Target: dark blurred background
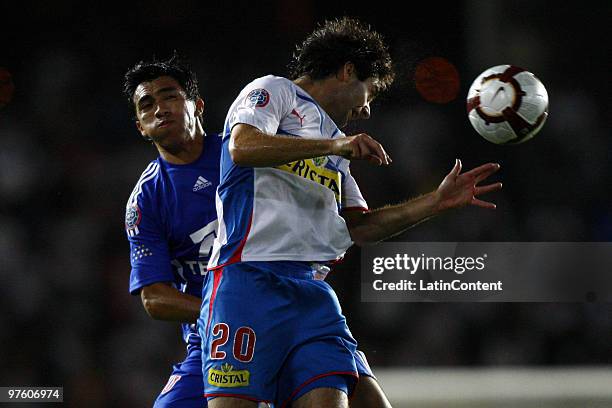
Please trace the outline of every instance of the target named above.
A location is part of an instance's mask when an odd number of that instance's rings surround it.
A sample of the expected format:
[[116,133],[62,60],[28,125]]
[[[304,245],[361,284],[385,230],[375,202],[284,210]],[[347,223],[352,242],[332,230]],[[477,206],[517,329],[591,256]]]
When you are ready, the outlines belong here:
[[[68,407],[148,406],[169,376],[171,364],[180,360],[184,352],[178,325],[154,321],[147,316],[138,298],[128,295],[129,251],[123,228],[125,202],[144,167],[157,152],[137,134],[130,109],[121,92],[124,72],[141,59],[166,58],[175,49],[190,61],[200,80],[200,90],[206,102],[205,127],[208,133],[220,131],[227,109],[241,88],[253,78],[271,73],[284,76],[294,46],[323,19],[346,15],[362,18],[387,38],[399,72],[393,89],[374,103],[372,120],[351,126],[349,132],[365,130],[383,143],[395,161],[388,169],[355,163],[352,170],[371,208],[400,201],[434,189],[459,156],[467,169],[488,161],[500,161],[504,190],[490,198],[499,205],[496,211],[465,209],[427,222],[394,239],[398,241],[610,241],[612,237],[612,177],[610,118],[610,3],[606,2],[485,1],[370,3],[302,1],[226,2],[217,6],[204,1],[181,0],[170,2],[126,2],[113,7],[112,3],[64,2],[2,4],[0,67],[4,67],[0,120],[0,303],[0,385],[64,385]],[[337,291],[354,334],[373,366],[483,366],[516,365],[543,366],[612,364],[612,304],[600,303],[551,304],[487,303],[361,303],[360,298],[359,250],[353,247],[329,279]],[[550,116],[541,133],[524,145],[510,147],[495,146],[478,136],[468,123],[464,98],[473,79],[486,68],[507,63],[522,66],[536,74],[549,90]],[[458,98],[445,104],[427,102],[416,92],[412,76],[417,62],[431,56],[442,56],[456,65],[461,82]],[[14,93],[9,89],[6,71],[11,74]]]

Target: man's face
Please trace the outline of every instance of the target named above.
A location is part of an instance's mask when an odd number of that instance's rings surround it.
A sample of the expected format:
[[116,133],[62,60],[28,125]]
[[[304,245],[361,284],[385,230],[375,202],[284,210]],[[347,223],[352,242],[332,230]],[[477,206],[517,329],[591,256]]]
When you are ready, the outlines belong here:
[[370,104],[376,96],[375,91],[376,91],[375,80],[371,77],[362,82],[355,76],[353,76],[350,81],[344,84],[345,89],[338,101],[338,125],[342,127],[346,126],[349,121],[364,119],[370,118]]
[[137,126],[142,135],[150,137],[154,142],[159,144],[170,143],[194,136],[197,122],[196,116],[202,114],[203,102],[200,98],[196,102],[188,100],[185,91],[174,78],[167,76],[161,76],[149,82],[140,83],[135,91],[133,99],[136,108]]

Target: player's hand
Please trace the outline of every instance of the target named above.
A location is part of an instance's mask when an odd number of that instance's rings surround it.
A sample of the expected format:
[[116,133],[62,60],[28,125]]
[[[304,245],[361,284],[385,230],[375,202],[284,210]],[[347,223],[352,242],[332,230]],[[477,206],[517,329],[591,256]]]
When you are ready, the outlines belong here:
[[462,165],[460,160],[456,159],[455,165],[448,175],[447,175],[434,193],[437,200],[438,208],[440,211],[455,208],[459,208],[468,205],[472,205],[484,208],[495,209],[496,205],[493,203],[481,200],[478,197],[483,194],[499,190],[503,187],[501,182],[480,186],[478,184],[499,170],[500,165],[496,163],[488,163],[461,174]]
[[391,163],[391,159],[380,143],[379,143],[367,134],[362,133],[353,136],[349,136],[333,140],[332,149],[332,154],[344,157],[350,160],[367,160],[376,165],[387,165]]

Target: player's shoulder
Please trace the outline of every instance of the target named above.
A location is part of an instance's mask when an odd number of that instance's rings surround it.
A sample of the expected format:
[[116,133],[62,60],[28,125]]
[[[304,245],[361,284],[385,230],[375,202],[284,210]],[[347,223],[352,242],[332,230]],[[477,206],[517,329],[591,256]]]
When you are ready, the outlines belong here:
[[139,177],[129,197],[127,204],[129,206],[140,204],[142,204],[143,199],[149,197],[154,193],[160,177],[161,162],[159,158],[157,158],[149,163]]
[[141,174],[132,191],[126,204],[125,221],[125,229],[129,237],[134,237],[140,233],[139,226],[144,216],[146,217],[157,208],[156,188],[160,175],[160,160],[158,159],[151,161]]
[[284,77],[272,75],[267,75],[255,79],[245,87],[245,91],[251,93],[255,91],[266,92],[270,94],[277,94],[287,96],[295,95],[296,85],[290,80]]
[[273,75],[264,75],[266,76],[259,77],[253,80],[248,86],[257,85],[263,85],[273,87],[287,87],[292,88],[296,86],[292,81],[287,78],[279,76]]

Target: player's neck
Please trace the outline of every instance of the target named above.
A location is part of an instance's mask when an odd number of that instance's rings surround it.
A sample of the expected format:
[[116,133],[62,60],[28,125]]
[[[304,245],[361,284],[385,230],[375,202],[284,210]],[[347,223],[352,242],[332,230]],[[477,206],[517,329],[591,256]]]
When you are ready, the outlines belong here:
[[306,76],[304,76],[292,81],[309,94],[323,109],[326,113],[331,114],[331,107],[333,103],[333,97],[330,96],[333,94],[333,86],[328,79],[318,80],[314,80]]
[[155,144],[158,151],[163,160],[169,163],[182,165],[194,162],[201,156],[204,145],[204,135],[198,132],[193,138],[190,137],[175,143],[165,144]]

